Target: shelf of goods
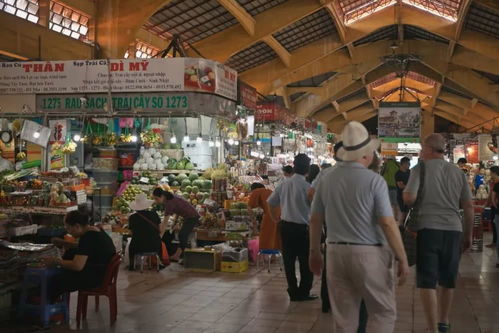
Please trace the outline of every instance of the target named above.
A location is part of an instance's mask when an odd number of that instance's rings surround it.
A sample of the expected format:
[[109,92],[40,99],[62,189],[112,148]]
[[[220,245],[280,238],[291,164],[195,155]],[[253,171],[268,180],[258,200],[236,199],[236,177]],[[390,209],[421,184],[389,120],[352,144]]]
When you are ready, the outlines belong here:
[[58,207],[27,207],[23,206],[15,207],[17,206],[12,206],[7,208],[2,207],[1,212],[7,214],[34,214],[57,215],[64,215],[67,213],[78,209],[78,206]]

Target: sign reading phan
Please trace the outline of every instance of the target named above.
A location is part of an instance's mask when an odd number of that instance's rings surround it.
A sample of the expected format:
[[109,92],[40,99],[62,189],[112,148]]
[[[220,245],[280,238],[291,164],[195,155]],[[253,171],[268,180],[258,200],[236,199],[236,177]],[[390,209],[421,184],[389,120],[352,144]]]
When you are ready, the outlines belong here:
[[232,100],[237,100],[237,72],[219,63],[210,60],[191,58],[172,58],[164,59],[85,60],[42,62],[0,62],[0,94],[55,94],[125,92],[147,92],[188,91],[205,92],[219,95]]

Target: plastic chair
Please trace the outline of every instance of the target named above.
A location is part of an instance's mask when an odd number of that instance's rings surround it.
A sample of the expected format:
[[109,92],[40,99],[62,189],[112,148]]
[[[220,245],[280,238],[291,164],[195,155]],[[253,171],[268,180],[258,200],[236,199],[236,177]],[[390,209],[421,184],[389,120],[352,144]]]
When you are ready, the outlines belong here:
[[[39,316],[41,324],[45,327],[49,324],[51,316],[59,314],[63,314],[65,323],[69,323],[69,294],[63,294],[61,301],[51,304],[48,299],[48,282],[51,277],[59,273],[59,270],[45,267],[28,267],[25,272],[20,299],[18,307],[18,318],[22,318],[26,315],[35,316]],[[28,291],[30,286],[39,286],[41,293],[40,297],[36,299],[36,303],[29,303],[28,298]]]
[[145,253],[139,253],[134,256],[134,269],[136,269],[138,263],[140,263],[140,272],[143,273],[144,264],[147,263],[149,269],[151,269],[152,264],[152,259],[155,258],[156,264],[156,269],[158,273],[160,269],[160,261],[161,263],[159,256],[156,252],[147,252]]
[[269,258],[268,259],[268,273],[270,273],[271,264],[272,258],[278,258],[279,260],[280,266],[280,270],[283,271],[283,261],[282,254],[280,250],[264,249],[260,249],[258,253],[257,264],[257,270],[260,270],[260,259],[263,255],[264,264],[265,262],[265,257]]
[[78,328],[80,327],[81,319],[86,319],[88,302],[88,296],[95,296],[95,307],[96,313],[99,309],[99,296],[107,296],[109,300],[110,312],[110,326],[115,323],[117,316],[117,279],[121,258],[120,254],[115,254],[111,259],[107,267],[102,286],[91,290],[78,290],[77,310],[76,319]]

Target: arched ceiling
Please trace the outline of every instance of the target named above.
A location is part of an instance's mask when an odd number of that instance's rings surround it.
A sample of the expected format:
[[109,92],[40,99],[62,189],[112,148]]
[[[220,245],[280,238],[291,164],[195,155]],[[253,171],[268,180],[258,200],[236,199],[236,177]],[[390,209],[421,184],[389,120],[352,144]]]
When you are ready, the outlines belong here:
[[[301,116],[314,117],[325,122],[333,129],[339,129],[349,120],[365,120],[376,115],[380,101],[420,101],[424,111],[439,116],[467,128],[480,127],[490,128],[492,124],[485,122],[498,116],[499,108],[499,1],[494,0],[215,0],[163,0],[163,6],[144,22],[142,28],[168,41],[174,35],[180,35],[191,55],[196,56],[198,51],[204,57],[221,61],[238,70],[242,79],[257,88],[262,95],[276,94],[282,96],[288,107]],[[161,1],[155,0],[153,5],[159,7]]]
[[154,0],[143,2],[132,0],[108,0],[95,2],[96,41],[104,57],[121,57],[136,39],[148,34],[164,44],[156,42],[156,47],[163,49],[173,35],[180,35],[190,55],[198,57],[198,52],[204,57],[223,62],[239,71],[241,79],[254,86],[264,95],[275,94],[281,96],[289,108],[301,116],[314,117],[327,123],[331,129],[338,130],[349,120],[365,120],[375,116],[380,101],[420,101],[426,113],[439,116],[467,128],[491,128],[489,120],[499,116],[499,0],[219,0]]

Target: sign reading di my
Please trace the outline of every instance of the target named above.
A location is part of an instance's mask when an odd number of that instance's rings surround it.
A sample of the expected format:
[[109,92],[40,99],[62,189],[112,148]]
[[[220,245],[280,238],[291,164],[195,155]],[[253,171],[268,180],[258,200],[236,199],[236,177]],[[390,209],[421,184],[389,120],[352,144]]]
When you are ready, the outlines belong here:
[[236,101],[237,95],[237,72],[219,63],[203,59],[189,58],[171,58],[167,59],[130,59],[108,60],[84,60],[41,62],[8,62],[0,63],[0,94],[49,94],[94,93],[121,92],[136,92],[195,91],[213,93]]

